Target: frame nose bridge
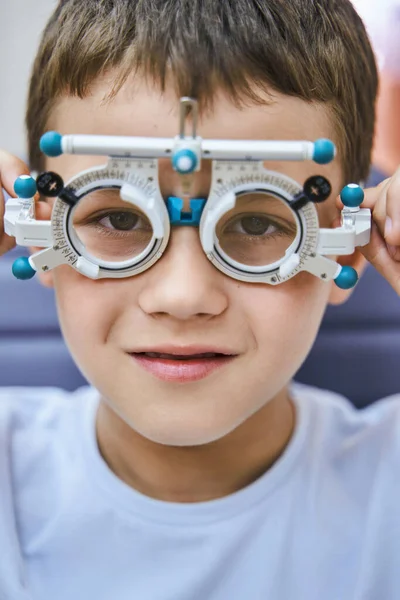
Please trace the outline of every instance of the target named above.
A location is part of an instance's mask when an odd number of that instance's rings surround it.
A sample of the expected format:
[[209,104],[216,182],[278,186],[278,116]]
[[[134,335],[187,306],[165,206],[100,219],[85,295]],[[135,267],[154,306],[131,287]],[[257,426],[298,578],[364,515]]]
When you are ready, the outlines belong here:
[[167,200],[167,208],[170,220],[171,226],[186,226],[199,227],[200,221],[207,199],[201,198],[194,198],[190,200],[190,211],[183,210],[184,206],[184,200],[178,197],[170,196]]
[[161,158],[158,162],[158,185],[161,195],[166,203],[169,197],[182,199],[184,203],[182,210],[187,211],[191,210],[189,199],[207,199],[211,191],[213,175],[213,161],[210,159],[202,159],[200,169],[196,172],[189,175],[181,175],[174,170],[170,158]]

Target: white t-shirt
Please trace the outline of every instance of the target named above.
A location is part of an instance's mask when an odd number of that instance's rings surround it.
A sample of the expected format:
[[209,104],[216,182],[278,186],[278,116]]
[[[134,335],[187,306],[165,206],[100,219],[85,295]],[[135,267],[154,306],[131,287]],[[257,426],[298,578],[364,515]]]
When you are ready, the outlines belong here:
[[96,391],[88,386],[71,393],[54,388],[3,388],[0,392],[0,600],[400,600],[400,394],[358,411],[342,396],[294,383],[291,392],[297,408],[297,422],[293,437],[279,460],[265,474],[246,488],[225,498],[194,504],[171,503],[152,499],[129,487],[113,474],[99,453],[95,437]]

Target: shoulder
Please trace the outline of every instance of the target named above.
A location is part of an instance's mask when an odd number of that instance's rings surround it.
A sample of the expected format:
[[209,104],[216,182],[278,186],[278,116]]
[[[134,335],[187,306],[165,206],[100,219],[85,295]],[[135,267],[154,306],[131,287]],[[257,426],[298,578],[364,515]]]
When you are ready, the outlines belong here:
[[0,547],[9,548],[4,561],[0,559],[0,581],[6,581],[11,584],[19,581],[19,570],[24,568],[23,549],[27,548],[31,540],[37,539],[51,518],[52,514],[60,510],[58,501],[63,481],[76,471],[78,449],[75,448],[80,423],[83,417],[83,412],[97,401],[97,392],[88,385],[73,392],[69,392],[59,388],[45,387],[4,387],[0,389]]
[[[12,512],[17,516],[22,536],[25,542],[46,523],[55,507],[55,500],[63,484],[79,470],[80,457],[78,444],[83,422],[98,402],[98,392],[89,385],[72,392],[52,387],[12,387],[0,388],[0,483],[3,493],[0,497],[0,535],[1,533],[1,520]],[[3,505],[8,495],[7,506]]]
[[74,413],[84,408],[85,398],[94,397],[95,390],[88,385],[71,392],[55,387],[6,387],[0,388],[0,445],[3,435],[20,432],[30,429],[52,429],[69,413]]
[[[76,444],[76,433],[83,418],[83,413],[98,400],[98,394],[95,389],[89,386],[84,386],[72,392],[52,387],[12,387],[0,388],[0,461],[8,460],[10,472],[17,478],[19,473],[22,479],[30,469],[37,470],[42,465],[58,456],[60,452],[70,454]],[[0,468],[0,477],[5,476]]]
[[349,399],[335,392],[306,385],[293,381],[291,388],[292,397],[299,409],[309,413],[309,417],[313,424],[330,439],[340,439],[347,440],[352,439],[360,441],[364,439],[378,438],[383,435],[387,436],[391,432],[398,438],[400,418],[400,393],[381,399],[366,407],[361,409],[356,408]]
[[400,467],[400,393],[384,398],[362,409],[357,409],[346,397],[330,391],[308,386],[294,382],[291,389],[293,398],[300,412],[306,414],[308,444],[326,465],[351,477],[353,473],[359,480],[364,476],[373,478],[377,473],[386,474],[391,481],[393,469]]
[[394,598],[399,596],[398,559],[400,548],[400,537],[394,533],[400,531],[400,480],[398,476],[400,464],[400,394],[379,400],[363,409],[356,409],[346,397],[324,390],[296,384],[292,388],[292,396],[298,409],[299,429],[302,433],[303,450],[301,457],[296,492],[296,500],[302,520],[306,523],[308,536],[315,541],[321,557],[318,564],[329,573],[335,572],[335,564],[345,582],[348,577],[353,581],[357,572],[357,598]]

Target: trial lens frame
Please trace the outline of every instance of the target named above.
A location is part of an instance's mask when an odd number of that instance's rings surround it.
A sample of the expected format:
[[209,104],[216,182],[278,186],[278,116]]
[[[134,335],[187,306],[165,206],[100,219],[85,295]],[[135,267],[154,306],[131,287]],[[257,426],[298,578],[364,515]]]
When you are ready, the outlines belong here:
[[[342,267],[328,256],[352,254],[357,246],[364,246],[370,241],[371,211],[360,207],[364,198],[363,189],[352,183],[342,190],[341,199],[344,205],[341,215],[341,226],[334,229],[320,228],[315,204],[327,200],[332,190],[329,181],[320,175],[309,178],[302,187],[289,177],[264,168],[264,161],[297,161],[312,160],[318,164],[328,164],[336,156],[336,148],[330,140],[302,141],[203,140],[197,133],[198,110],[196,99],[182,98],[180,102],[180,134],[174,138],[157,138],[85,135],[62,135],[50,131],[42,137],[40,144],[42,152],[51,157],[69,154],[109,156],[108,164],[84,171],[65,184],[57,173],[47,172],[40,174],[35,181],[32,177],[22,176],[14,183],[17,197],[7,201],[4,221],[6,234],[16,238],[16,244],[23,246],[37,246],[45,249],[27,258],[18,258],[13,265],[13,274],[20,280],[30,279],[38,271],[47,271],[66,263],[91,279],[128,277],[143,272],[160,259],[168,243],[171,226],[199,226],[201,243],[207,257],[217,269],[229,276],[242,281],[276,285],[284,282],[302,271],[307,271],[325,281],[334,280],[339,287],[347,289],[355,286],[359,277],[352,267]],[[234,207],[239,197],[253,191],[261,191],[282,200],[291,209],[297,224],[297,234],[282,258],[271,265],[254,267],[236,262],[225,255],[219,244],[216,227],[219,218]],[[81,199],[92,190],[119,188],[121,198],[139,208],[149,218],[153,231],[151,243],[140,256],[117,265],[91,257],[73,233],[71,215]],[[169,158],[186,185],[193,174],[200,171],[202,158],[212,160],[212,178],[208,199],[191,199],[191,211],[183,212],[183,199],[173,197],[163,201],[158,184],[158,162],[159,158]],[[55,198],[51,221],[36,221],[34,198],[37,191],[45,196]],[[189,111],[192,119],[192,132],[188,137],[185,131]]]

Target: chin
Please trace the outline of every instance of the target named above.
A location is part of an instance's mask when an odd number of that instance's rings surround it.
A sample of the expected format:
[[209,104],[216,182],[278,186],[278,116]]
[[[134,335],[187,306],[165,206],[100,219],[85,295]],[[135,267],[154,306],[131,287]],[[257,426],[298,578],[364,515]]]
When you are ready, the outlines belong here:
[[131,428],[144,438],[156,444],[174,447],[193,447],[211,444],[225,437],[237,427],[231,423],[229,425],[219,423],[201,422],[201,415],[194,415],[188,420],[181,418],[172,420],[170,415],[165,418],[165,414],[158,419],[153,414],[146,423],[134,421],[128,418],[124,420]]

